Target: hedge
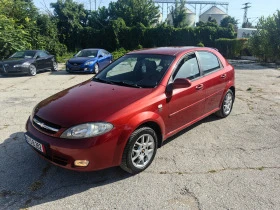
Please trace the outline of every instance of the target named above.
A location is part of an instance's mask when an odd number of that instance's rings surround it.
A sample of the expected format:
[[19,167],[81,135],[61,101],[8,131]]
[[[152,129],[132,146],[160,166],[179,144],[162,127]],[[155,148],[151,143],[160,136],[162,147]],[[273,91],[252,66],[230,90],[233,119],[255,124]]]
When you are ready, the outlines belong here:
[[215,40],[215,46],[224,57],[229,58],[239,58],[241,55],[248,54],[247,46],[248,40],[249,39],[233,39],[222,38]]

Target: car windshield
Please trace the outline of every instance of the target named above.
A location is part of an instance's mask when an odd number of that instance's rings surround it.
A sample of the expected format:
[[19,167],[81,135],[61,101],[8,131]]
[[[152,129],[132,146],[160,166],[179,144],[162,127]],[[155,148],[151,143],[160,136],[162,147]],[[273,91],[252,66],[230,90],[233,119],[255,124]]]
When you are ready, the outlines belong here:
[[9,57],[11,58],[33,58],[35,56],[36,52],[37,51],[20,51],[15,53],[11,56]]
[[175,57],[174,56],[164,55],[140,54],[133,54],[129,55],[126,55],[116,61],[107,67],[97,75],[93,79],[94,81],[107,83],[138,88],[151,88],[155,87],[159,84],[165,73],[171,64]]
[[75,56],[76,57],[96,57],[98,52],[98,50],[82,50],[78,52]]

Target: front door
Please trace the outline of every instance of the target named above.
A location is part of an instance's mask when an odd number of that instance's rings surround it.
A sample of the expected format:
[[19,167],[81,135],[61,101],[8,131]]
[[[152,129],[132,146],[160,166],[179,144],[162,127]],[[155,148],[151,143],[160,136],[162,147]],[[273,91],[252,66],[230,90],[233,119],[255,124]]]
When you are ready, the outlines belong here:
[[198,65],[197,59],[195,53],[190,54],[186,55],[180,60],[178,65],[171,78],[172,82],[179,78],[183,78],[191,80],[191,86],[186,88],[182,88],[174,89],[171,97],[167,98],[168,114],[168,119],[166,119],[166,134],[171,135],[181,129],[191,124],[195,121],[202,116],[204,108],[205,93],[204,88],[204,80],[201,75]]

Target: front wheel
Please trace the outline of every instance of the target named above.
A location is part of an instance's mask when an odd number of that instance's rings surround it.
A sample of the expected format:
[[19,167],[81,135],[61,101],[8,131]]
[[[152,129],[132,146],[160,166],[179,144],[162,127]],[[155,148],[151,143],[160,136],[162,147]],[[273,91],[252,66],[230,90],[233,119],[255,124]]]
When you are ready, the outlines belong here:
[[37,74],[37,70],[35,66],[32,64],[30,64],[28,74],[31,76],[35,76]]
[[231,112],[233,105],[234,99],[234,95],[232,91],[232,90],[229,89],[226,93],[223,100],[221,107],[221,108],[217,113],[216,111],[216,115],[222,118],[224,118],[228,116]]
[[99,67],[97,63],[94,65],[94,72],[96,75],[99,71]]
[[132,174],[138,173],[145,170],[152,162],[155,156],[157,149],[157,136],[154,130],[149,127],[141,127],[133,132],[128,141],[123,153],[122,161],[121,165],[120,165],[122,169]]

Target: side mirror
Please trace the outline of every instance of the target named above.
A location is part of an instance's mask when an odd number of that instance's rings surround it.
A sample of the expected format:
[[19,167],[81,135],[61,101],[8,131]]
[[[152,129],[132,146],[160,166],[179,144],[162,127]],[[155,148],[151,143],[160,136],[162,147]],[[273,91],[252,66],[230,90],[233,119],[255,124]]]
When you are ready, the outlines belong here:
[[104,57],[103,56],[103,55],[99,55],[98,58]]
[[182,78],[177,78],[173,83],[173,89],[186,88],[191,86],[191,84],[190,80]]

